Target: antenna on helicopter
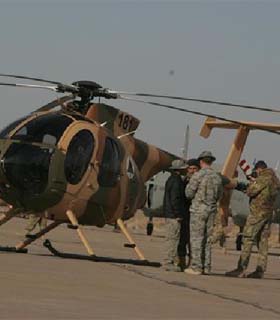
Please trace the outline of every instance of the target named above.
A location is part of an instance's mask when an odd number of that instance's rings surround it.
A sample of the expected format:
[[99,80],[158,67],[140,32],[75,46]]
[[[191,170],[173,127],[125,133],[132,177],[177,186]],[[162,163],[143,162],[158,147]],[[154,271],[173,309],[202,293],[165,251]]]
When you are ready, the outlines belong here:
[[186,130],[185,132],[185,136],[184,145],[182,151],[183,159],[187,160],[188,156],[189,143],[190,129],[189,125],[187,124]]
[[117,136],[118,139],[120,139],[124,137],[130,135],[132,135],[137,131],[135,130],[132,131],[127,133]]

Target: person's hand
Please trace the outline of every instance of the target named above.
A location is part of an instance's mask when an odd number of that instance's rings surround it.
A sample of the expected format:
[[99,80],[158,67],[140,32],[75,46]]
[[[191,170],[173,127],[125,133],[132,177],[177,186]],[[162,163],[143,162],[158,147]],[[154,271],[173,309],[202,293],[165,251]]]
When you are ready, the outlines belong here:
[[246,192],[248,184],[248,182],[240,181],[238,181],[236,186],[235,189],[239,191]]
[[257,179],[256,178],[252,176],[248,176],[248,180],[251,182],[253,182]]

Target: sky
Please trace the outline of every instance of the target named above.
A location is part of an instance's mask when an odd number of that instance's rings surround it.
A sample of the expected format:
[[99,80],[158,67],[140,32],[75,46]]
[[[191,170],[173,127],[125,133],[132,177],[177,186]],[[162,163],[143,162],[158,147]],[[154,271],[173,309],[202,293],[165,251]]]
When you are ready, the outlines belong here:
[[[38,77],[68,83],[80,80],[92,80],[107,88],[124,91],[142,92],[221,100],[237,103],[274,107],[280,110],[280,44],[279,40],[280,20],[280,1],[210,1],[140,1],[136,1],[30,0],[0,0],[0,73],[7,73]],[[211,150],[220,164],[225,160],[235,134],[234,130],[214,129],[209,139],[204,139],[198,135],[205,118],[133,102],[109,100],[108,103],[134,115],[141,120],[136,137],[170,152],[180,155],[184,140],[184,133],[187,123],[190,127],[189,157],[196,157],[202,150]],[[28,89],[0,87],[1,107],[0,127],[32,111],[41,105],[56,98],[58,94],[47,91]],[[274,134],[257,131],[252,131],[249,136],[243,155],[251,163],[255,158],[266,160],[270,166],[275,167],[280,155],[280,137]],[[266,112],[253,111],[188,102],[179,102],[167,100],[161,102],[238,120],[279,123],[279,115]],[[0,79],[11,83],[13,79]]]

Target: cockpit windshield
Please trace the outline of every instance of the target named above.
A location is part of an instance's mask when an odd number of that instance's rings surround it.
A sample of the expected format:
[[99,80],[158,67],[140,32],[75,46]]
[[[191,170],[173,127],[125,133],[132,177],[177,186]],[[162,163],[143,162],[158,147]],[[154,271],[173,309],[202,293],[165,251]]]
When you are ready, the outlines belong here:
[[0,131],[0,138],[3,139],[8,137],[9,133],[15,129],[22,121],[26,120],[29,116],[25,116],[25,117],[20,118],[6,126],[5,128]]
[[52,114],[48,114],[40,116],[34,119],[27,123],[23,126],[15,133],[11,137],[12,139],[17,140],[28,142],[32,142],[43,143],[47,144],[56,145],[65,130],[73,121],[71,118],[62,114],[54,113]]

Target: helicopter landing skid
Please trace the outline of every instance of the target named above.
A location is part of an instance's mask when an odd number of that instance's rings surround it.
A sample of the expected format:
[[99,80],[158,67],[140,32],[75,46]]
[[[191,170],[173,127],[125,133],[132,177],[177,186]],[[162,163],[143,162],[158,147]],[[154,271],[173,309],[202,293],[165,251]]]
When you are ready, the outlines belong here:
[[158,267],[162,265],[158,262],[154,262],[146,260],[140,260],[124,259],[108,257],[104,257],[93,255],[84,255],[78,254],[64,253],[57,250],[53,247],[50,241],[51,240],[46,239],[43,244],[54,256],[57,256],[62,258],[71,259],[86,260],[96,262],[107,262],[111,263],[128,264],[143,266]]
[[28,253],[28,249],[24,248],[20,249],[18,249],[15,247],[7,247],[9,246],[4,247],[0,246],[0,251],[2,252],[6,252],[21,253]]

